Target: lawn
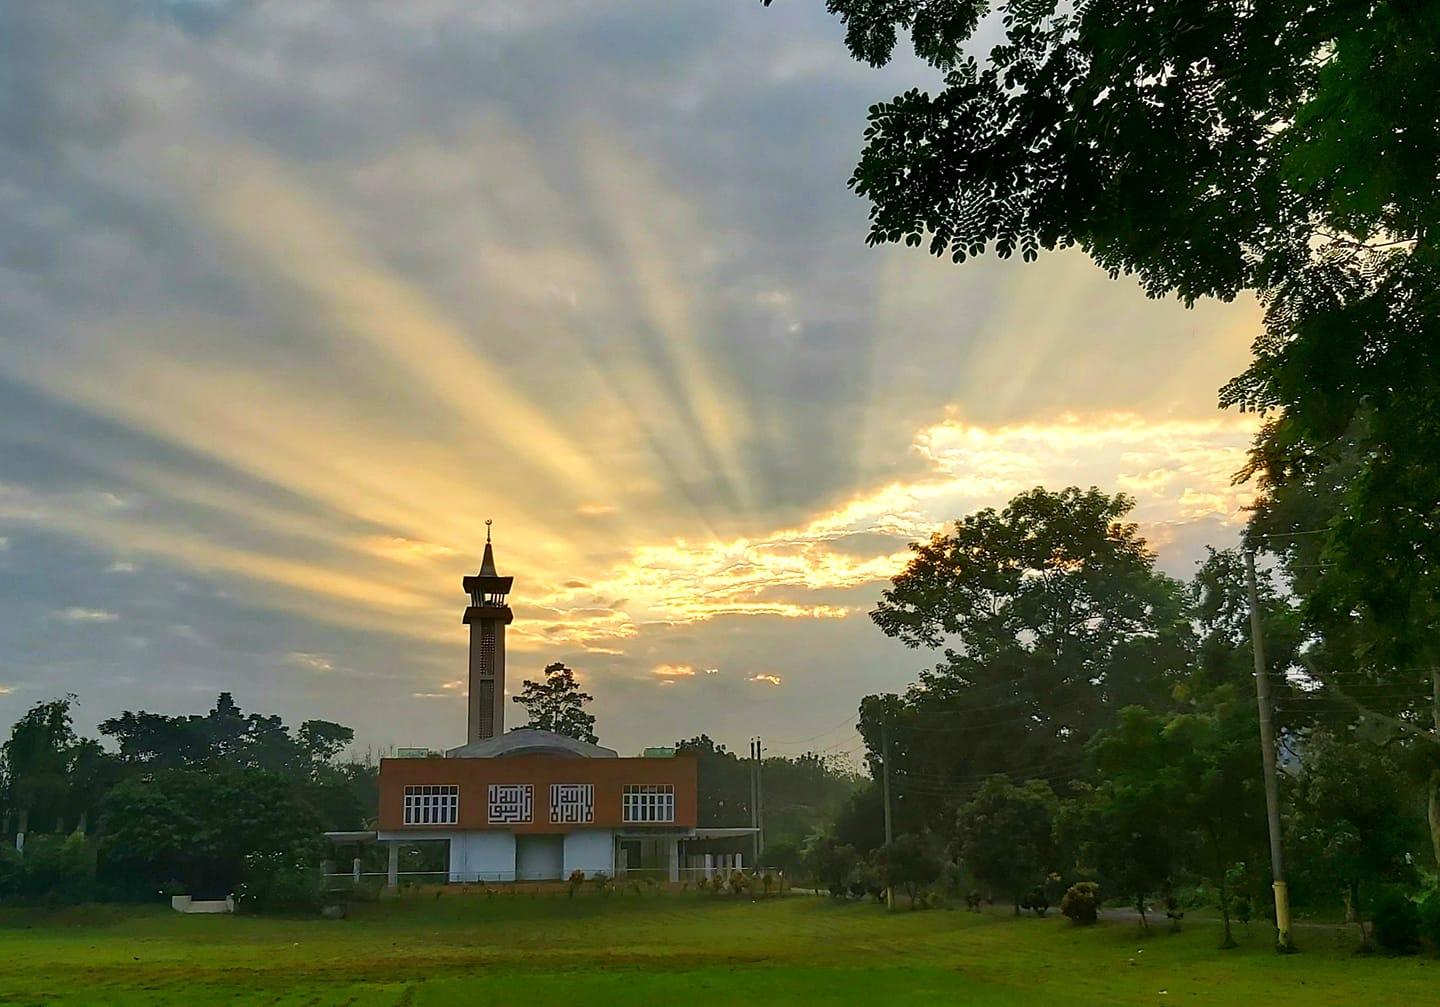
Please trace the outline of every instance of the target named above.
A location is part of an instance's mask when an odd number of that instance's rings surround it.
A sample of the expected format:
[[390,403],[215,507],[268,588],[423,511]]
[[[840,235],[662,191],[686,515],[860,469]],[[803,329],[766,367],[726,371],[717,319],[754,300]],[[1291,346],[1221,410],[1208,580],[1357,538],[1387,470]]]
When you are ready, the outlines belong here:
[[756,902],[688,893],[646,896],[466,895],[446,892],[358,906],[349,920],[185,917],[160,908],[85,907],[66,911],[10,910],[0,913],[0,1004],[132,1004],[437,1005],[738,1005],[789,1004],[1160,1005],[1170,1004],[1361,1005],[1435,1003],[1440,961],[1354,956],[1350,939],[1317,931],[1303,933],[1305,954],[1275,957],[1259,926],[1238,951],[1219,952],[1215,926],[1199,922],[1177,937],[1158,932],[1142,940],[1131,923],[1110,922],[1081,930],[1062,920],[947,911],[885,913],[881,908],[795,895]]

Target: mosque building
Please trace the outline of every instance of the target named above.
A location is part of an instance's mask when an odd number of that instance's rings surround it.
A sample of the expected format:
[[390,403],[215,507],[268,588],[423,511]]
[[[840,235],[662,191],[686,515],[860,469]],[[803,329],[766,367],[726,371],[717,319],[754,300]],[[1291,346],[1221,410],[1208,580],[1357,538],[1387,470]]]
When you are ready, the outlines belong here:
[[462,622],[469,627],[467,742],[437,755],[426,750],[402,750],[403,757],[381,759],[377,832],[330,834],[335,841],[376,841],[389,845],[389,885],[397,884],[400,848],[422,841],[445,841],[450,882],[495,882],[563,879],[578,870],[587,876],[646,876],[661,882],[743,866],[740,850],[747,847],[754,828],[698,828],[697,760],[668,749],[649,749],[639,757],[622,757],[614,750],[557,733],[525,727],[505,731],[506,630],[515,618],[508,602],[514,578],[499,575],[488,533],[480,571],[462,581],[468,601]]

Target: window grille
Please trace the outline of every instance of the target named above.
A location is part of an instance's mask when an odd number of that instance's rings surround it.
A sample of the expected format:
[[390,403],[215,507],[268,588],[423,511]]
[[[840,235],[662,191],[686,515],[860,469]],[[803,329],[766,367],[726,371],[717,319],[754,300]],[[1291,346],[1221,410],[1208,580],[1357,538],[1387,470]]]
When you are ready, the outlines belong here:
[[458,821],[458,785],[419,785],[404,787],[404,825],[455,825]]
[[628,823],[670,823],[675,821],[675,797],[673,785],[663,784],[627,785],[623,787],[623,822]]

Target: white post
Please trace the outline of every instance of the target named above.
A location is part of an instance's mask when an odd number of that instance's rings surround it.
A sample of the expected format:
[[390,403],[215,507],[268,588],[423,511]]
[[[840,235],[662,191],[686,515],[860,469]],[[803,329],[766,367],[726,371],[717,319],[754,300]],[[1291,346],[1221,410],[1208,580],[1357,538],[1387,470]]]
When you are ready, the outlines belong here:
[[680,840],[677,838],[669,840],[668,855],[669,880],[677,883],[680,879],[680,873],[679,850]]
[[394,890],[398,888],[399,854],[399,844],[391,841],[388,845],[387,884],[388,889]]
[[353,858],[352,867],[353,881],[357,883],[361,880],[361,858],[357,856]]
[[704,877],[708,880],[712,877],[714,868],[713,863],[714,859],[714,855],[707,852],[704,856]]

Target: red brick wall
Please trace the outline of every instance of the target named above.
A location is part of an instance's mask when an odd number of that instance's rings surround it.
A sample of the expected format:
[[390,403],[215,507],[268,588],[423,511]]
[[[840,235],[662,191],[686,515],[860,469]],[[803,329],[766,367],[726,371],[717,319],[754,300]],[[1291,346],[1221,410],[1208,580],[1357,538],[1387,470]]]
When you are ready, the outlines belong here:
[[[405,829],[418,832],[452,829],[502,829],[519,833],[559,833],[585,827],[633,829],[646,826],[622,822],[622,788],[628,784],[671,784],[675,789],[676,821],[662,826],[692,828],[697,824],[697,763],[692,757],[654,758],[570,758],[540,755],[492,758],[381,759],[379,828],[386,831]],[[404,787],[423,784],[457,785],[459,789],[458,825],[452,826],[404,826]],[[585,826],[551,825],[549,801],[551,783],[589,783],[595,786],[595,822]],[[534,786],[534,810],[532,823],[491,826],[488,820],[488,787],[492,784],[526,784]]]

